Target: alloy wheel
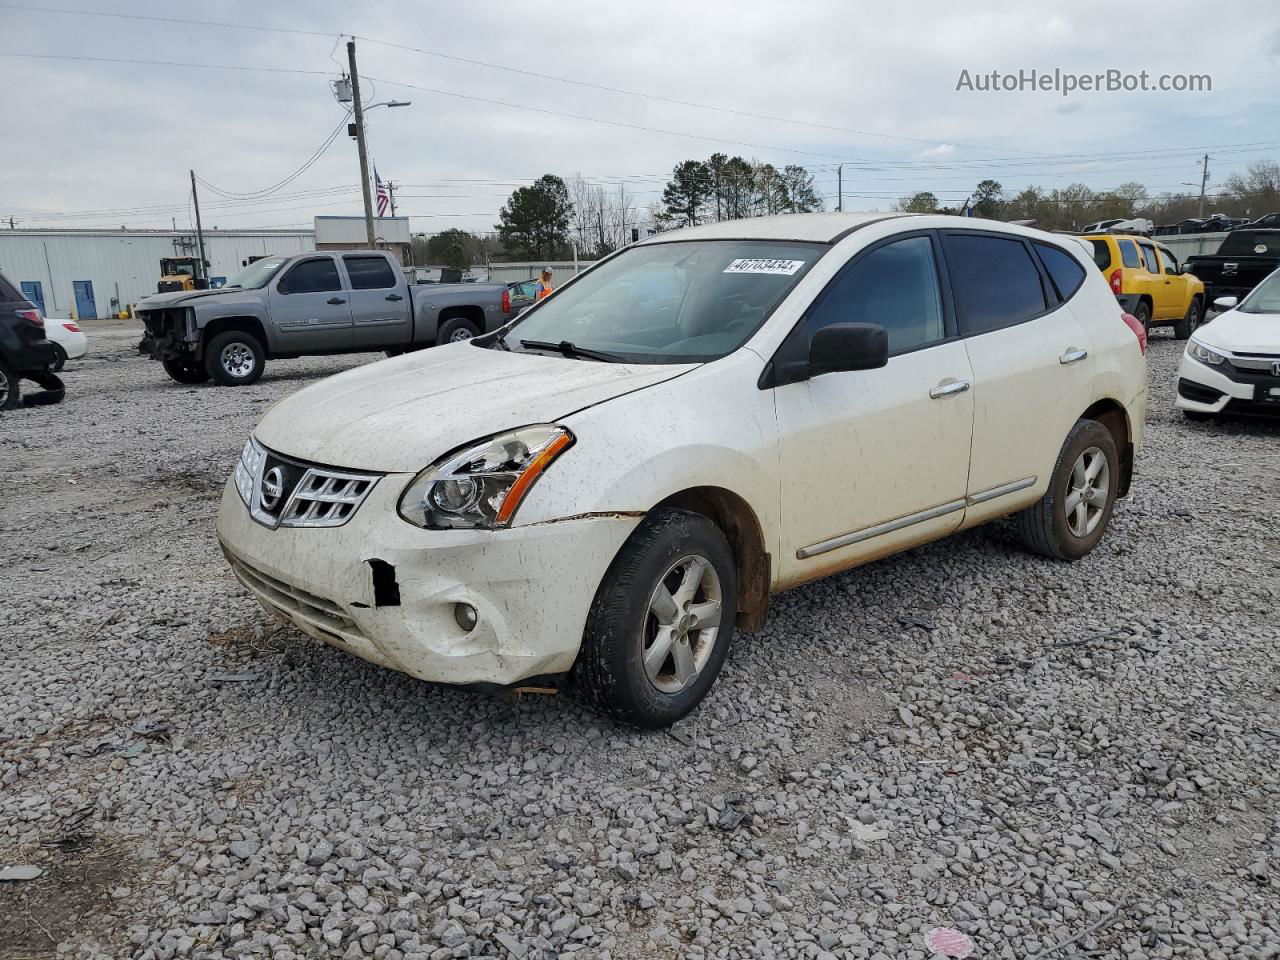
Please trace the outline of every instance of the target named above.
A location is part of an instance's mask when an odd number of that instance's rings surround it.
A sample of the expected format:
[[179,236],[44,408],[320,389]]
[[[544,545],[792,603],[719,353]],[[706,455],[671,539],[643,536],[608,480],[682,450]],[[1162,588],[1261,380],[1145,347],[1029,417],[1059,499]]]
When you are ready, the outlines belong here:
[[13,388],[7,374],[2,370],[0,370],[0,409],[5,408],[10,396],[10,392]]
[[448,337],[448,342],[460,342],[472,339],[473,335],[469,329],[461,328],[455,331]]
[[695,555],[678,559],[659,580],[650,598],[642,633],[642,660],[646,676],[657,690],[669,694],[678,693],[690,685],[706,665],[714,649],[722,615],[722,589],[720,579],[713,565],[704,557]]
[[1064,505],[1068,529],[1076,538],[1084,538],[1096,529],[1106,509],[1110,493],[1110,467],[1106,456],[1098,446],[1091,446],[1082,453],[1073,467],[1067,486],[1067,494]]

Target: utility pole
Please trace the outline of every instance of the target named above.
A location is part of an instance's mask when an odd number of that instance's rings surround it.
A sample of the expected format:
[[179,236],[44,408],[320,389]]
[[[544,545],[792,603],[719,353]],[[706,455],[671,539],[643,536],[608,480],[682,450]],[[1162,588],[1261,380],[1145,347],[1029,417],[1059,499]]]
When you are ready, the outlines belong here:
[[1204,215],[1204,209],[1206,188],[1209,170],[1208,165],[1210,159],[1208,154],[1205,154],[1202,162],[1202,175],[1199,198],[1197,218],[1203,219]]
[[195,175],[193,168],[190,172],[192,192],[198,242],[200,274],[207,280],[208,273],[206,263],[204,238],[203,234]]
[[356,63],[355,40],[350,40],[347,45],[355,124],[367,234],[367,244],[370,249],[376,248],[373,214],[365,139],[364,117],[359,88],[359,83]]
[[839,164],[838,167],[838,199],[837,212],[843,212],[842,172],[843,164]]
[[392,217],[396,217],[396,209],[395,190],[398,185],[393,181],[388,180],[385,185],[388,195],[390,208]]

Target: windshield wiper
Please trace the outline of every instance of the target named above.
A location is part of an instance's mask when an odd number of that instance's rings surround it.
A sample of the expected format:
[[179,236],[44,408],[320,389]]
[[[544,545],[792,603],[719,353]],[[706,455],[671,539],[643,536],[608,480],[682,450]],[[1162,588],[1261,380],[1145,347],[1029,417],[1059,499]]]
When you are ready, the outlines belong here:
[[613,354],[579,347],[566,339],[555,343],[549,341],[529,340],[521,340],[520,343],[523,347],[531,349],[556,351],[568,358],[590,359],[605,362],[623,362],[623,358]]

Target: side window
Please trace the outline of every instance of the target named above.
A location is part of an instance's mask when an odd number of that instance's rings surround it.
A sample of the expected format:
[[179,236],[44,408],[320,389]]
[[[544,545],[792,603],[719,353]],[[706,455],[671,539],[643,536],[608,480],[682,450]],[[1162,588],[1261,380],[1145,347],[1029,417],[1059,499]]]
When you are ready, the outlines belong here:
[[937,272],[930,237],[916,236],[895,241],[875,249],[848,266],[829,288],[807,318],[809,338],[817,330],[834,323],[861,322],[881,324],[887,329],[890,354],[898,353],[943,339],[945,334]]
[[1037,242],[1034,245],[1062,300],[1067,300],[1078,290],[1085,278],[1084,270],[1075,258],[1060,248],[1049,244]]
[[336,264],[332,258],[327,257],[302,261],[295,265],[280,282],[283,293],[293,294],[319,292],[340,291],[342,287]]
[[1160,256],[1164,264],[1164,273],[1168,275],[1178,275],[1180,271],[1179,264],[1177,260],[1167,248],[1159,247]]
[[1154,247],[1144,244],[1140,244],[1147,271],[1154,274],[1158,274],[1161,272]]
[[394,270],[385,258],[366,256],[344,256],[344,261],[353,290],[394,288],[397,283]]
[[967,335],[979,334],[1020,323],[1046,311],[1046,299],[1039,272],[1025,244],[1020,239],[952,233],[945,235],[944,243],[959,315],[961,333]]
[[532,299],[535,293],[535,281],[527,281],[517,284],[515,291],[519,298],[526,299]]
[[1125,267],[1136,268],[1140,266],[1140,262],[1136,244],[1130,240],[1121,240],[1117,242],[1121,253],[1122,262]]
[[1106,270],[1111,264],[1111,255],[1109,246],[1107,240],[1093,239],[1089,241],[1093,249],[1094,263],[1102,270]]

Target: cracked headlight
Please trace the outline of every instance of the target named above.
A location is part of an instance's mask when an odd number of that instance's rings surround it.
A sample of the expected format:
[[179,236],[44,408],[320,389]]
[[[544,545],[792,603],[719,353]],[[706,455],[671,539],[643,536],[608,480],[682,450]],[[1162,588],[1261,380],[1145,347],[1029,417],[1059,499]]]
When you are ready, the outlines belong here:
[[253,491],[256,477],[260,475],[265,453],[264,448],[251,436],[246,442],[234,472],[235,485],[242,500],[246,506],[251,506]]
[[419,474],[406,489],[400,500],[399,513],[407,521],[422,528],[496,528],[509,526],[516,510],[532,485],[555,458],[575,442],[572,433],[564,427],[548,424],[537,424],[499,434],[456,451]]
[[1216,366],[1222,364],[1226,359],[1224,355],[1211,349],[1194,339],[1188,341],[1187,351],[1193,359],[1208,365]]

